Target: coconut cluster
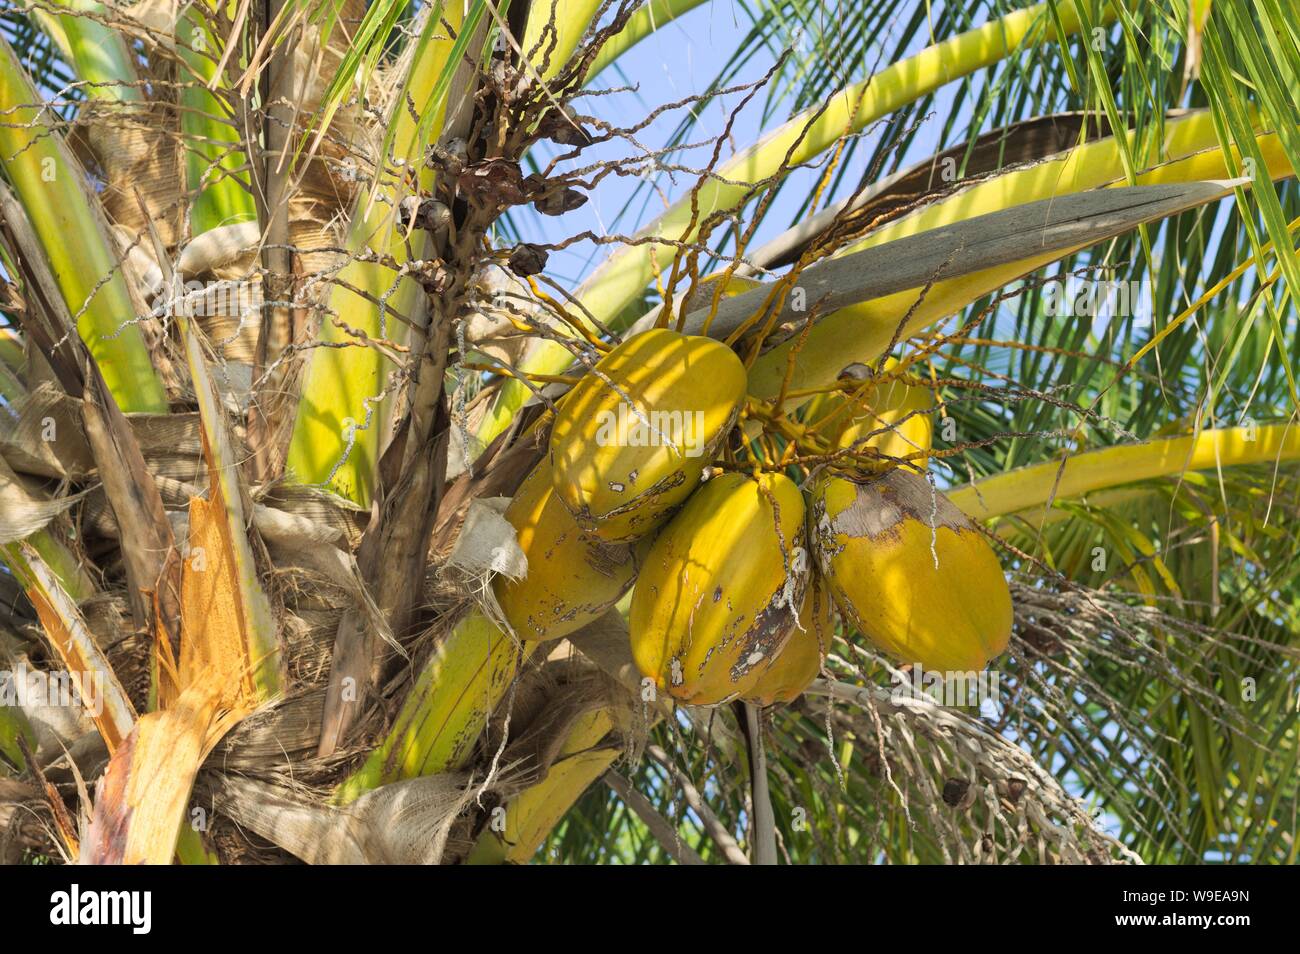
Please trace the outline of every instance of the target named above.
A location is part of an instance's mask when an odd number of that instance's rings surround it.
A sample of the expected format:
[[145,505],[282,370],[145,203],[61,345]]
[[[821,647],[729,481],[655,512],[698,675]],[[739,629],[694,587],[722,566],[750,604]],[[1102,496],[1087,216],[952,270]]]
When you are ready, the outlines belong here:
[[836,632],[836,617],[894,659],[930,670],[979,670],[1006,648],[1013,622],[1009,590],[996,555],[981,532],[916,469],[888,461],[924,462],[930,448],[930,424],[915,389],[893,381],[869,407],[839,397],[821,409],[835,448],[859,454],[856,469],[827,468],[800,487],[785,471],[718,467],[718,451],[735,431],[746,397],[747,371],[732,349],[713,339],[655,328],[629,338],[605,354],[558,404],[544,457],[526,479],[504,513],[530,566],[525,579],[497,578],[494,593],[508,625],[525,641],[558,640],[602,615],[634,587],[628,615],[632,654],[641,673],[661,691],[684,704],[710,706],[738,699],[764,706],[794,700],[817,678]]

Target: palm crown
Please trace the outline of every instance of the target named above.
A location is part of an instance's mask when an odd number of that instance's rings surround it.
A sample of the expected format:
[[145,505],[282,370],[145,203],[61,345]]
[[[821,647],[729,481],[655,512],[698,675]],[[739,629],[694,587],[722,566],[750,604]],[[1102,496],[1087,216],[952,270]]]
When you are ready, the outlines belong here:
[[[85,706],[0,706],[0,849],[10,861],[47,855],[95,861],[754,861],[1295,861],[1297,628],[1295,315],[1300,36],[1278,0],[1048,0],[1040,5],[758,2],[705,86],[667,103],[637,71],[646,49],[711,14],[701,0],[294,1],[173,4],[23,0],[0,20],[0,314],[0,644],[15,687],[70,678]],[[859,534],[834,521],[838,491],[863,509],[921,500],[898,536]],[[971,647],[983,704],[929,690],[925,663]],[[765,627],[752,643],[716,635],[684,594],[716,585],[737,617]],[[659,441],[672,408],[700,414],[699,458]],[[628,470],[668,489],[624,503]],[[600,412],[642,436],[610,449]],[[913,641],[932,616],[937,654]]]

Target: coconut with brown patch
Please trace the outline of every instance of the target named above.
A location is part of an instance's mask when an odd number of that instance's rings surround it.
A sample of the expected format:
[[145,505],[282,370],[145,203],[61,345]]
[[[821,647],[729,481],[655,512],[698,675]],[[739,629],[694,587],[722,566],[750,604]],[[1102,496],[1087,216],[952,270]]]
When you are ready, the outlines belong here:
[[799,697],[818,676],[834,635],[834,618],[833,603],[828,590],[818,573],[811,573],[798,620],[793,621],[788,641],[770,665],[744,697],[744,701],[761,707],[790,702]]
[[860,481],[830,474],[818,480],[812,495],[810,529],[815,560],[845,620],[855,626],[873,645],[904,663],[919,664],[932,671],[977,671],[1005,649],[1012,629],[1012,607],[1008,586],[997,557],[983,535],[956,506],[918,474],[900,468]]
[[527,560],[527,576],[517,581],[499,575],[494,582],[494,593],[505,618],[520,639],[527,641],[553,640],[568,635],[601,615],[629,589],[637,574],[637,554],[633,546],[607,542],[580,527],[554,491],[550,462],[544,458],[524,481],[504,513],[505,519],[515,528],[517,541]]
[[808,578],[803,497],[795,484],[781,474],[745,475],[730,472],[704,483],[663,529],[648,552],[631,604],[630,626],[633,655],[642,674],[679,701],[694,705],[716,705],[744,695],[767,669],[789,639]]
[[684,335],[664,329],[654,329],[631,337],[604,356],[561,402],[552,431],[550,453],[557,492],[582,527],[614,542],[638,539],[658,527],[693,492],[718,445],[733,424],[746,392],[747,377],[744,365],[728,347],[705,337]]

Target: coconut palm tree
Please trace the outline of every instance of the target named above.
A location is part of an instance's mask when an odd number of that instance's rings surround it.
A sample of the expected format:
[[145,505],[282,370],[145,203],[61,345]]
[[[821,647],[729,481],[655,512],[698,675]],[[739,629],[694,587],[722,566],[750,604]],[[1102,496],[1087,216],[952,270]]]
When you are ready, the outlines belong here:
[[[718,12],[699,0],[268,0],[258,3],[14,0],[0,21],[0,656],[0,852],[7,861],[565,863],[1296,861],[1298,716],[1300,428],[1295,424],[1300,35],[1280,0],[989,0],[973,4],[764,0],[726,9],[731,39],[702,87],[664,93],[657,61]],[[809,491],[822,474],[923,476],[994,547],[1008,582],[1015,622],[973,698],[929,681],[840,601],[813,673],[783,703],[744,695],[685,705],[636,665],[626,580],[541,633],[511,621],[507,593],[531,594],[575,569],[573,544],[532,547],[516,513],[576,387],[621,393],[600,361],[657,328],[722,342],[747,383],[707,473],[781,473]],[[937,572],[967,608],[993,598],[933,553]],[[563,439],[585,461],[598,445],[594,421],[574,422]],[[902,612],[920,618],[941,593],[902,588]],[[686,376],[664,388],[687,405],[715,383]],[[860,440],[841,442],[844,414],[870,421]]]

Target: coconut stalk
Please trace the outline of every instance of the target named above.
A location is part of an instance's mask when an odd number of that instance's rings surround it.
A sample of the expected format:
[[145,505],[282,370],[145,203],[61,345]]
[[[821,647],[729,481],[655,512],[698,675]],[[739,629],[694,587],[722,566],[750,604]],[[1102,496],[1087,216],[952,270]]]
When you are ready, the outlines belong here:
[[223,75],[219,74],[217,53],[221,46],[204,19],[203,5],[215,13],[216,5],[205,1],[205,5],[193,3],[181,9],[176,22],[176,50],[188,74],[180,91],[180,125],[185,144],[185,181],[190,199],[190,232],[194,237],[221,226],[256,220],[256,205],[250,190],[246,156],[242,150],[241,136],[224,98],[213,90],[227,90]]
[[[447,416],[444,386],[452,329],[472,275],[460,271],[442,297],[429,301],[428,327],[412,354],[399,439],[389,448],[388,482],[383,500],[376,507],[358,549],[358,562],[363,578],[393,634],[400,639],[410,634],[417,620],[432,533],[446,473]],[[356,610],[345,612],[339,624],[324,707],[319,752],[323,757],[335,749],[367,699],[382,683],[390,658],[373,627]],[[435,87],[440,130],[440,149],[448,151],[468,135],[481,78],[478,67],[485,55],[490,32],[488,21],[473,16],[473,8],[445,56],[445,66]],[[459,243],[483,227],[473,212],[456,225]],[[417,127],[411,138],[420,143],[422,134]],[[435,690],[456,692],[454,687],[443,687]]]
[[470,864],[523,864],[533,857],[547,836],[583,792],[604,775],[623,751],[621,744],[601,744],[618,725],[614,712],[606,707],[585,714],[576,721],[544,779],[508,802],[502,821],[485,829],[466,860]]
[[91,711],[90,715],[111,753],[117,750],[131,733],[136,714],[111,665],[103,653],[73,598],[63,586],[56,574],[32,544],[20,542],[2,545],[7,561],[35,609],[53,653],[73,679],[83,699],[98,698],[104,701],[98,714]]
[[[376,261],[355,258],[387,257],[400,268],[426,253],[426,232],[401,228],[396,219],[402,199],[409,194],[406,172],[422,155],[425,147],[442,129],[447,114],[449,77],[455,72],[468,42],[461,3],[436,4],[423,25],[405,83],[390,110],[390,149],[397,162],[392,169],[385,168],[353,208],[345,244],[353,258],[343,267],[331,289],[328,311],[339,319],[322,321],[319,338],[334,347],[314,348],[305,373],[286,462],[287,477],[302,483],[320,485],[365,507],[371,503],[378,454],[385,431],[387,377],[394,367],[378,350],[359,344],[357,334],[404,343],[409,332],[405,322],[415,317],[423,292],[417,282]],[[422,130],[405,105],[407,97],[421,106],[429,128]],[[422,190],[432,186],[431,172],[420,163],[415,174]],[[459,43],[448,35],[448,26],[462,35]]]
[[[298,87],[294,58],[296,45],[312,35],[298,25],[291,28],[284,44],[271,52],[258,86],[267,106],[260,125],[245,112],[246,136],[256,139],[258,125],[265,145],[252,167],[258,221],[264,225],[259,258],[263,277],[263,306],[253,358],[253,380],[259,382],[250,405],[247,433],[254,479],[264,483],[281,475],[285,442],[279,439],[287,423],[286,413],[293,405],[284,388],[290,367],[276,366],[294,337],[294,310],[282,304],[292,299],[294,292],[292,238],[289,209],[293,176],[290,158],[296,110],[289,95]],[[255,49],[284,10],[284,0],[268,0],[261,16],[251,22]],[[323,51],[318,32],[316,49]]]
[[1300,459],[1300,426],[1292,424],[1267,424],[1258,426],[1206,429],[1191,435],[1159,439],[1140,444],[1124,444],[1067,456],[1061,460],[1029,465],[984,478],[946,493],[949,499],[974,519],[986,520],[1050,508],[1053,501],[1075,497],[1136,482],[1174,476],[1191,471],[1264,464],[1278,465]]
[[[66,591],[78,602],[87,599],[95,593],[96,588],[94,582],[74,553],[46,527],[25,537],[25,542],[35,549]],[[27,390],[16,374],[24,362],[21,348],[6,330],[0,333],[0,396],[10,408],[27,397]],[[0,557],[16,577],[23,569],[24,564],[19,549],[12,545],[15,541],[0,543]],[[0,456],[0,485],[9,472],[8,464]]]
[[[920,289],[887,295],[822,317],[805,340],[795,338],[761,355],[750,369],[750,391],[757,396],[773,397],[785,389],[815,388],[831,381],[848,362],[874,363],[893,341],[908,337],[990,293],[1065,256],[1060,252],[1049,252],[952,280],[939,280]],[[1066,157],[983,183],[874,233],[868,243],[873,246],[1021,204],[1108,184],[1123,187],[1120,151],[1110,138],[1073,149]],[[1137,175],[1138,185],[1149,185],[1232,180],[1233,172],[1223,150],[1215,148],[1210,117],[1198,115],[1170,125],[1169,154],[1182,157]],[[1257,139],[1265,161],[1263,176],[1280,179],[1294,174],[1276,136],[1266,134]],[[791,367],[790,352],[798,347],[798,361]]]
[[39,249],[39,241],[28,219],[6,190],[0,188],[0,207],[4,212],[11,242],[24,260],[24,274],[43,323],[34,311],[25,317],[26,331],[40,346],[62,386],[72,395],[81,397],[81,424],[119,527],[128,582],[128,599],[137,628],[147,631],[158,628],[174,646],[179,637],[176,592],[179,572],[172,534],[159,493],[128,422],[109,391],[96,362],[84,359],[84,346],[54,347],[53,340],[75,338],[72,333],[72,317],[57,291],[57,283]]
[[[865,245],[856,251],[812,265],[799,273],[795,284],[804,293],[800,302],[775,293],[783,287],[776,283],[747,282],[753,287],[727,295],[716,307],[706,306],[691,311],[682,322],[682,332],[722,338],[773,320],[777,326],[796,326],[806,320],[809,302],[830,313],[845,311],[868,322],[872,316],[858,305],[949,279],[957,279],[996,267],[1052,256],[1059,258],[1141,226],[1223,198],[1248,179],[1167,184],[1094,191],[1018,204],[1001,211],[961,219],[951,224],[881,244]],[[631,335],[655,326],[653,313],[632,326]],[[768,306],[772,298],[778,298],[777,307]]]
[[76,318],[77,330],[102,372],[109,389],[124,412],[165,413],[167,400],[139,328],[134,322],[137,311],[113,250],[104,232],[102,219],[90,204],[79,167],[42,110],[30,105],[41,101],[7,43],[0,40],[0,112],[6,119],[0,126],[0,162],[32,224],[67,309]]
[[[623,751],[619,746],[599,744],[611,729],[627,730],[627,712],[613,708],[598,710],[573,725],[560,750],[562,754],[546,775],[509,802],[499,823],[485,828],[466,861],[475,864],[525,863],[591,784],[605,775]],[[570,645],[626,691],[626,703],[647,718],[646,732],[663,718],[674,718],[674,710],[662,701],[646,706],[642,698],[641,676],[630,651],[628,623],[616,608],[567,638]],[[733,840],[729,846],[717,841],[731,862],[747,864],[748,860]],[[605,726],[604,717],[618,716]],[[715,829],[716,841],[726,834]],[[723,748],[727,747],[722,737],[718,740]]]
[[435,645],[428,661],[424,664],[388,734],[357,771],[338,787],[334,802],[346,805],[370,790],[392,782],[453,770],[464,766],[490,716],[511,685],[522,661],[537,644],[520,645],[475,608],[453,625]]
[[189,508],[189,555],[181,577],[181,638],[179,660],[171,655],[170,643],[159,633],[154,637],[162,668],[170,675],[158,697],[159,709],[140,718],[111,759],[97,788],[85,859],[92,863],[168,863],[176,850],[195,777],[204,759],[233,726],[280,692],[282,679],[277,634],[268,599],[261,587],[248,535],[247,506],[219,402],[197,340],[184,318],[178,318],[199,402],[205,453],[210,475],[207,499],[192,497]]
[[778,863],[775,820],[771,801],[766,754],[764,747],[761,708],[747,703],[741,703],[749,748],[753,816],[751,820],[753,864],[774,866]]
[[[198,405],[203,452],[209,477],[206,497],[190,497],[188,554],[179,577],[179,654],[165,626],[155,620],[156,709],[137,721],[129,737],[114,752],[97,787],[85,858],[92,863],[168,863],[176,852],[179,838],[188,859],[203,860],[196,834],[186,835],[182,828],[197,770],[214,747],[241,719],[280,694],[283,679],[276,622],[261,583],[252,543],[251,503],[240,479],[239,464],[225,419],[226,412],[210,376],[198,334],[182,309],[175,317]],[[166,262],[156,230],[150,235],[162,262]]]

